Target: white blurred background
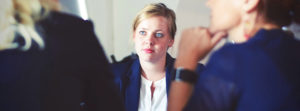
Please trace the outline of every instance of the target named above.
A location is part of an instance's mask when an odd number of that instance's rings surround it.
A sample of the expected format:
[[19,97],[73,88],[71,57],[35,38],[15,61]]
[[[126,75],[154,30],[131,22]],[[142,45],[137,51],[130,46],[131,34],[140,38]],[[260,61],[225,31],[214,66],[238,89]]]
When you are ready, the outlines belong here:
[[[177,47],[179,40],[179,36],[184,28],[199,26],[209,26],[209,9],[205,5],[206,0],[60,0],[64,11],[76,15],[80,16],[84,19],[88,19],[93,21],[96,33],[105,51],[108,58],[111,59],[110,56],[113,55],[115,56],[117,61],[118,61],[129,55],[134,52],[133,42],[131,42],[132,32],[131,27],[135,16],[137,12],[143,8],[146,4],[153,3],[162,2],[175,11],[177,18],[177,28],[178,28],[175,39],[175,43],[173,47],[169,49],[169,53],[174,57],[176,57],[176,53]],[[300,25],[295,24],[290,27],[295,33],[296,36],[300,37]],[[205,63],[206,59],[201,62]]]

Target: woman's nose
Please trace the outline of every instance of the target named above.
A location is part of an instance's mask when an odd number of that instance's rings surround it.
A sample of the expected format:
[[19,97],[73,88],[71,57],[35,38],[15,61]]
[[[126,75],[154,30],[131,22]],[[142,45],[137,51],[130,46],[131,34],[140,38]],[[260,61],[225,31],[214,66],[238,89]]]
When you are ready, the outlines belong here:
[[149,34],[149,36],[147,36],[145,40],[144,39],[145,44],[149,45],[153,45],[154,43],[154,38],[153,34]]

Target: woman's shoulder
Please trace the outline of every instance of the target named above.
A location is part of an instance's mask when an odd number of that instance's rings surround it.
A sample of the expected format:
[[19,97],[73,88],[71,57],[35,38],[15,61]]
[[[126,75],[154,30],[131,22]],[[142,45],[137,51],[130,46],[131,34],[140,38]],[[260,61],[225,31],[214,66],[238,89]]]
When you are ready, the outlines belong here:
[[84,20],[81,18],[77,16],[61,12],[52,11],[54,12],[50,12],[46,18],[40,21],[40,25],[41,24],[48,27],[55,27],[55,29],[60,30],[80,30],[88,28],[89,29],[93,29],[93,23],[89,20]]
[[236,54],[236,52],[237,52],[241,49],[236,47],[235,46],[235,45],[227,43],[228,44],[226,44],[218,50],[213,53],[212,54],[210,58],[209,62],[212,61],[214,61],[218,59],[224,59],[228,60]]
[[138,58],[136,54],[132,54],[128,56],[122,59],[122,60],[111,64],[112,72],[113,70],[114,74],[119,75],[125,74],[132,69],[133,66],[131,65],[138,60]]
[[247,60],[253,59],[251,57],[251,55],[254,55],[248,50],[242,50],[245,48],[241,48],[245,46],[241,46],[236,44],[226,44],[218,50],[213,53],[210,58],[205,68],[204,74],[223,76],[229,77],[230,76],[232,77],[236,75],[234,75],[239,69],[240,68],[244,66],[247,66]]
[[117,71],[128,70],[131,66],[131,65],[133,62],[133,60],[129,60],[131,61],[122,62],[112,63],[111,66],[113,70],[119,70]]
[[59,20],[54,22],[69,23],[81,23],[87,21],[85,20],[84,20],[78,16],[77,16],[70,14],[62,12],[52,11],[51,13],[50,11],[49,18],[55,20]]
[[200,63],[198,63],[196,69],[197,74],[198,73],[202,73],[200,72],[204,71],[205,67],[204,64]]
[[[215,59],[221,60],[219,59],[224,60],[236,60],[241,59],[242,61],[245,56],[243,55],[248,55],[250,52],[262,50],[258,48],[254,48],[252,44],[245,43],[239,44],[226,43],[225,45],[218,50],[213,53],[211,58],[213,58],[209,60],[217,60]],[[250,54],[251,55],[254,53]]]

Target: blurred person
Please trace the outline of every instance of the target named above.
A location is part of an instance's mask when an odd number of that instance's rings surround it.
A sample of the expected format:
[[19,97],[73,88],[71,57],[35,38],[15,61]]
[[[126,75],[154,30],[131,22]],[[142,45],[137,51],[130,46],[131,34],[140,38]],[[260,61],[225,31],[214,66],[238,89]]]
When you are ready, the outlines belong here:
[[[171,71],[173,70],[174,60],[167,52],[168,48],[173,46],[176,29],[176,16],[173,10],[170,9],[162,3],[155,3],[147,5],[139,12],[134,20],[133,27],[133,39],[137,55],[133,55],[131,58],[119,63],[116,63],[112,65],[113,70],[116,76],[115,83],[119,89],[120,95],[125,105],[127,111],[162,111],[167,110],[167,96],[169,88],[171,81]],[[200,63],[198,66],[198,72],[202,71],[204,66]]]
[[81,18],[59,12],[59,5],[57,0],[1,0],[0,18],[0,99],[0,111],[78,111],[82,110],[87,111],[113,110],[118,111],[122,110],[121,102],[117,95],[112,85],[113,79],[113,75],[108,69],[108,62],[102,48],[98,42],[91,22],[82,20]]
[[[299,22],[299,13],[300,0],[208,0],[207,5],[211,10],[211,23],[209,28],[203,27],[199,27],[187,29],[182,33],[179,47],[179,51],[175,65],[177,78],[173,81],[170,89],[168,111],[182,111],[189,100],[191,93],[196,93],[194,98],[199,106],[193,110],[214,111],[296,111],[300,110],[300,53],[300,43],[289,32],[285,32],[281,27],[290,25],[292,21]],[[229,41],[235,41],[234,44],[227,44],[213,54],[205,69],[198,78],[197,83],[188,79],[182,79],[182,77],[191,78],[197,78],[195,71],[197,63],[200,60],[212,49],[221,38],[226,36],[227,33]]]

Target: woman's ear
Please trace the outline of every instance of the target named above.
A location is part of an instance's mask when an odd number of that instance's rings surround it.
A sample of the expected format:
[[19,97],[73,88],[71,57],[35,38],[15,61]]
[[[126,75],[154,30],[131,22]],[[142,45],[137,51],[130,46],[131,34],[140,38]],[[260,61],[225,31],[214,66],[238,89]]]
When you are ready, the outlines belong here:
[[170,39],[168,43],[168,47],[172,47],[174,43],[174,40],[172,39]]
[[132,38],[133,36],[132,40],[135,40],[135,31],[132,31]]
[[259,3],[261,0],[244,0],[244,4],[243,9],[244,10],[248,13],[254,11],[257,7]]

